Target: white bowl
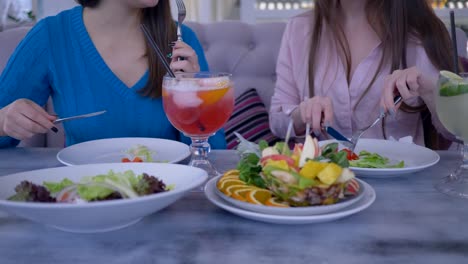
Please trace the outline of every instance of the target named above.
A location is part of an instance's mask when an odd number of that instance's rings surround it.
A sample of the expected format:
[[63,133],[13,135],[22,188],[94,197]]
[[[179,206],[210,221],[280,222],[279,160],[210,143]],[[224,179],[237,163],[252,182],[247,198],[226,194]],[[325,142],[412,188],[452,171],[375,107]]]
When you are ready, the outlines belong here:
[[[14,174],[0,177],[0,208],[12,214],[65,231],[83,233],[105,232],[126,227],[138,222],[143,217],[158,211],[170,205],[182,197],[189,191],[203,184],[207,179],[206,171],[185,165],[149,163],[116,163],[114,164],[100,164],[84,165],[37,170]],[[108,173],[110,169],[119,173],[130,169],[137,174],[145,173],[157,177],[167,185],[174,185],[174,189],[169,191],[130,199],[94,202],[82,204],[45,203],[29,202],[19,202],[5,200],[15,193],[14,188],[24,179],[40,185],[45,181],[60,181],[64,178],[68,178],[73,181],[78,182],[82,177]]]
[[63,164],[68,166],[92,164],[111,163],[121,163],[122,158],[129,156],[124,152],[139,145],[145,145],[152,153],[152,159],[157,163],[178,163],[189,157],[191,153],[188,145],[177,141],[157,138],[137,138],[112,138],[87,141],[64,148],[57,155],[57,159]]
[[[356,146],[355,152],[358,153],[363,150],[378,154],[389,159],[393,164],[403,160],[405,164],[403,168],[370,168],[350,167],[351,170],[356,173],[356,176],[370,178],[383,178],[396,177],[413,173],[423,170],[437,164],[441,157],[434,151],[418,145],[410,143],[406,143],[388,140],[363,138],[359,140]],[[336,142],[336,140],[327,140],[325,141],[320,141],[318,145],[323,146],[330,143]]]

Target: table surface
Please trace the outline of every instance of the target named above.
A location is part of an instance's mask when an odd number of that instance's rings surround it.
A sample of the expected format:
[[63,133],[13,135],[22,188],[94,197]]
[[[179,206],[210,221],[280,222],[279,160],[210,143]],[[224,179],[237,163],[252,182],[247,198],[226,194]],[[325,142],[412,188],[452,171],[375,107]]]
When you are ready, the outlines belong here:
[[[113,232],[83,235],[63,232],[0,212],[0,264],[16,263],[115,263],[224,263],[317,263],[468,263],[468,201],[443,195],[433,188],[433,180],[447,173],[455,167],[459,159],[455,152],[439,152],[442,160],[433,167],[421,172],[396,178],[382,179],[364,179],[376,189],[377,199],[371,207],[355,215],[332,222],[307,225],[283,225],[262,223],[242,218],[225,211],[210,203],[202,193],[191,193],[171,206],[144,219],[135,225]],[[59,149],[31,148],[0,149],[0,175],[29,170],[61,166],[55,157]],[[239,157],[233,151],[212,151],[211,159],[221,172],[235,167]]]

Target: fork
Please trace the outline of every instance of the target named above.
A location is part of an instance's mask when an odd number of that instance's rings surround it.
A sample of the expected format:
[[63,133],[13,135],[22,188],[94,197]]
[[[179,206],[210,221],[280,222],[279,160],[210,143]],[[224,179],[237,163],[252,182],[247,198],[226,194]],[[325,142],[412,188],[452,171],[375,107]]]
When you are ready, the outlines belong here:
[[[383,119],[386,115],[384,112],[382,112],[373,123],[363,129],[359,130],[354,133],[353,134],[351,139],[352,145],[350,150],[353,152],[357,144],[357,143],[361,136],[371,128],[373,127]],[[394,105],[397,105],[400,101],[401,103],[402,98],[400,95],[398,95],[394,97]]]
[[186,9],[183,0],[176,0],[176,2],[178,10],[178,16],[177,35],[177,39],[178,41],[182,41],[182,35],[181,26],[186,17]]

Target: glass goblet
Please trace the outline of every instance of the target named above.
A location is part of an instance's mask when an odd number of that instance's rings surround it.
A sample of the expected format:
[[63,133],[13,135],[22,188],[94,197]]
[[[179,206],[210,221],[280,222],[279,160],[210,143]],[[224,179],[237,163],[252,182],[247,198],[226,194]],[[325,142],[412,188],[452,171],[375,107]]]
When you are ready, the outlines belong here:
[[207,140],[211,136],[225,124],[231,115],[234,105],[234,91],[230,74],[224,73],[214,73],[206,72],[190,73],[180,72],[175,74],[175,78],[166,75],[163,80],[162,91],[164,111],[172,125],[186,136],[190,138],[192,142],[190,146],[192,155],[189,165],[201,168],[207,171],[210,178],[219,175],[215,167],[211,164],[207,158],[210,149],[210,145]]
[[447,130],[454,134],[462,142],[461,151],[462,161],[458,168],[449,175],[444,177],[436,182],[435,188],[443,193],[453,196],[468,198],[468,122],[465,121],[468,117],[468,73],[463,73],[458,75],[445,71],[440,72],[437,87],[438,89],[435,94],[436,108],[437,113],[440,120]]

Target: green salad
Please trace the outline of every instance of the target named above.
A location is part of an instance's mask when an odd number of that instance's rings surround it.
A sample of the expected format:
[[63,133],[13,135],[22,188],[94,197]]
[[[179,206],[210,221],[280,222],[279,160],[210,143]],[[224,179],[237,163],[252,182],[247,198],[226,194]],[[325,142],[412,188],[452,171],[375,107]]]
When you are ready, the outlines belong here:
[[90,177],[84,177],[78,182],[74,182],[66,177],[59,182],[45,182],[41,185],[27,181],[23,181],[15,187],[16,194],[7,199],[13,201],[40,202],[83,203],[97,201],[121,199],[129,199],[141,196],[173,190],[173,186],[168,186],[161,180],[145,173],[137,174],[130,170],[122,172],[115,172],[111,170],[106,174],[102,174]]
[[372,153],[367,151],[361,151],[358,155],[357,154],[358,158],[353,160],[349,160],[349,163],[350,167],[369,168],[402,168],[405,166],[404,161],[400,161],[396,163],[397,164],[391,162],[388,158],[382,156],[376,153]]

